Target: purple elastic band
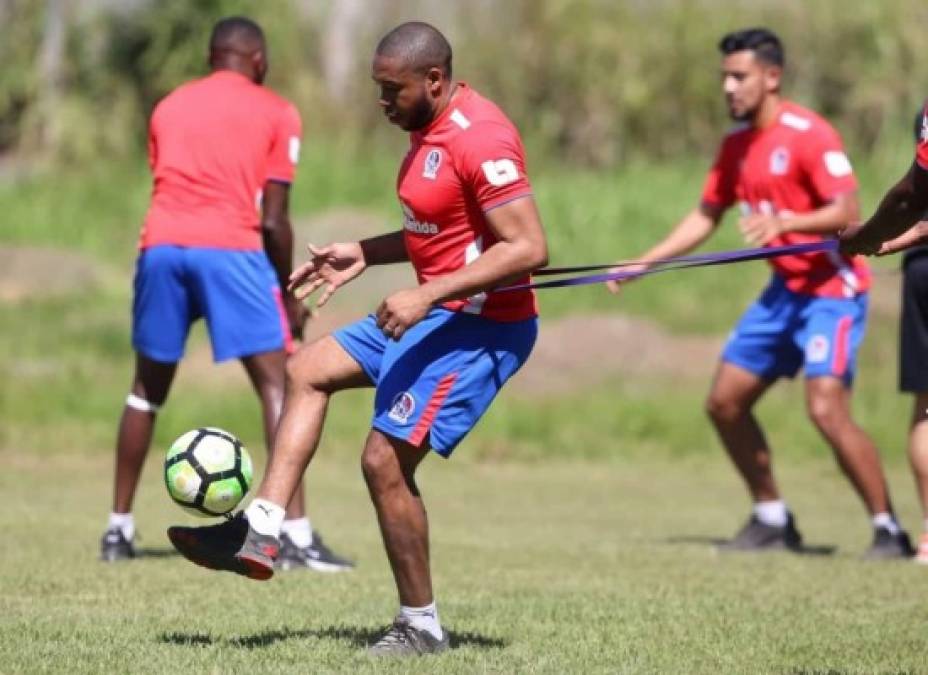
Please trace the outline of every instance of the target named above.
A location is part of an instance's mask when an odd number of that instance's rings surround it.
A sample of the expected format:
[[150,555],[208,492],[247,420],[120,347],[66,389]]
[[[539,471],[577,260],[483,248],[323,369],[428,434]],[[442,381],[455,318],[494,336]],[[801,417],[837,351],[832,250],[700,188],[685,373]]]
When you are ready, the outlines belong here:
[[[830,251],[836,251],[838,247],[837,239],[811,243],[783,246],[746,249],[694,255],[650,261],[648,269],[636,272],[621,271],[573,277],[551,281],[516,285],[497,289],[493,292],[506,292],[520,290],[553,288],[584,285],[629,279],[657,273],[694,267],[709,266],[772,258],[789,255],[797,255]],[[546,268],[533,273],[537,275],[553,275],[584,271],[589,271],[636,265],[636,261],[606,265],[554,268]]]

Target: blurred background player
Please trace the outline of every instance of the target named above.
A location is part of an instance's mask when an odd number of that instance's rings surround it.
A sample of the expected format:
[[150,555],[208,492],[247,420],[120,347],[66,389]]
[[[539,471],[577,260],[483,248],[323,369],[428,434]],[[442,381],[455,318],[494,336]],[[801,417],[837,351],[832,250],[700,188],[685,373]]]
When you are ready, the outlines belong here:
[[[928,224],[925,217],[928,203],[928,104],[916,117],[914,128],[918,156],[907,174],[887,195],[874,217],[861,228],[851,227],[842,237],[842,247],[871,253],[878,245],[881,256],[904,250],[903,267],[902,308],[900,327],[900,341],[899,386],[901,391],[913,393],[914,398],[908,445],[908,452],[922,509],[923,529],[915,559],[917,563],[928,564],[928,235]],[[891,231],[879,232],[881,225],[893,225],[893,213],[898,215],[902,234],[882,244],[883,239],[891,235]]]
[[[264,36],[259,26],[246,18],[234,17],[221,20],[213,28],[209,46],[210,75],[178,87],[157,105],[150,121],[149,158],[155,182],[151,203],[142,228],[134,287],[133,346],[136,352],[136,371],[118,431],[113,510],[101,542],[101,559],[109,562],[135,557],[132,502],[151,441],[156,414],[166,400],[192,321],[205,317],[216,362],[239,357],[261,401],[267,448],[271,448],[283,401],[287,352],[291,345],[291,330],[299,338],[307,311],[290,293],[282,293],[291,270],[293,235],[288,213],[288,196],[300,150],[301,120],[294,105],[262,86],[268,67]],[[289,503],[281,537],[280,568],[307,567],[328,572],[353,566],[329,550],[313,532],[304,510],[303,493],[299,488]]]
[[[856,354],[864,336],[870,275],[864,259],[827,253],[772,258],[773,278],[758,300],[746,311],[726,344],[707,402],[707,411],[728,454],[745,481],[754,503],[751,518],[724,549],[757,551],[801,548],[801,537],[794,518],[780,494],[772,472],[770,447],[752,410],[755,403],[779,377],[791,377],[804,367],[807,411],[871,514],[874,536],[867,558],[890,558],[911,556],[911,544],[894,517],[877,449],[871,439],[852,419],[850,404]],[[837,233],[858,217],[857,183],[837,132],[817,114],[780,97],[784,52],[779,38],[768,29],[746,29],[724,36],[718,45],[722,55],[722,85],[731,118],[737,123],[724,139],[704,187],[701,203],[662,241],[639,258],[643,268],[653,260],[681,255],[705,241],[713,232],[725,210],[737,202],[741,210],[740,228],[748,244],[766,246],[818,242]]]
[[546,239],[525,170],[524,150],[518,131],[499,108],[463,83],[452,79],[452,49],[441,32],[426,23],[410,22],[393,29],[378,43],[371,70],[380,90],[380,104],[389,121],[410,133],[410,147],[400,167],[397,189],[404,217],[403,230],[358,242],[332,244],[313,251],[315,257],[292,275],[292,287],[303,287],[302,295],[324,286],[319,305],[369,266],[410,261],[420,285],[390,294],[373,314],[303,347],[288,363],[288,386],[283,415],[264,481],[244,516],[214,527],[169,529],[170,540],[189,559],[210,568],[230,570],[259,580],[271,577],[284,509],[318,445],[330,396],[343,389],[373,385],[376,389],[371,429],[362,454],[362,466],[398,591],[400,609],[392,625],[369,651],[374,655],[401,656],[440,652],[448,648],[450,638],[441,625],[432,589],[427,516],[414,472],[431,450],[446,458],[477,423],[503,385],[527,359],[537,336],[537,308],[533,291],[489,292],[500,285],[528,281],[530,272],[547,263]]

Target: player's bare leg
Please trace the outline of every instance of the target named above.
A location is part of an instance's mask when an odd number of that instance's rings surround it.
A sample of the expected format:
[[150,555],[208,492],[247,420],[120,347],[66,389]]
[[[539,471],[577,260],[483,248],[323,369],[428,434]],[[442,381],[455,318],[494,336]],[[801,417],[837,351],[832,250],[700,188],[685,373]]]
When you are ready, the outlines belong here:
[[[876,534],[871,557],[898,557],[909,554],[908,539],[896,523],[878,451],[872,440],[854,421],[850,410],[851,391],[840,378],[829,376],[806,379],[806,400],[809,417],[832,448],[841,467],[859,495],[872,518]],[[881,535],[885,545],[881,547]]]
[[387,436],[373,429],[368,437],[362,457],[362,469],[377,516],[386,549],[397,586],[401,606],[421,607],[433,603],[429,561],[428,526],[426,513],[414,476],[417,466],[428,453],[428,448],[417,448],[409,444]]
[[928,392],[922,392],[915,395],[911,429],[909,434],[908,451],[910,462],[916,482],[916,487],[922,509],[923,521],[923,532],[916,556],[917,561],[924,564],[928,564]]
[[[314,531],[305,510],[304,485],[300,479],[287,506],[280,536],[281,547],[276,560],[276,567],[283,570],[309,568],[319,571],[333,572],[349,569],[354,566],[352,562],[336,554],[324,544],[320,535]],[[272,452],[283,406],[286,381],[286,366],[288,358],[283,350],[250,356],[242,360],[262,402],[267,448]]]
[[109,526],[101,541],[101,560],[114,561],[134,557],[134,523],[131,511],[142,469],[151,443],[157,410],[166,400],[178,364],[158,362],[137,353],[135,370],[130,394],[121,416],[117,437],[113,503]]
[[744,480],[755,502],[779,500],[779,493],[772,471],[771,451],[761,428],[752,412],[754,404],[766,391],[771,383],[733,364],[720,362],[706,402],[706,410],[729,456]]
[[167,532],[175,547],[193,562],[210,568],[228,570],[256,579],[268,579],[273,575],[274,563],[280,548],[279,538],[285,515],[285,505],[290,502],[318,445],[330,396],[340,390],[372,385],[370,381],[358,363],[329,335],[303,347],[286,362],[286,392],[282,411],[267,469],[255,498],[245,512],[247,518],[237,518],[221,525],[203,528],[172,527]]
[[801,538],[795,527],[794,520],[780,496],[772,471],[771,451],[761,428],[752,411],[755,404],[772,383],[738,366],[722,361],[719,366],[706,402],[706,409],[728,454],[744,481],[753,499],[752,516],[733,539],[721,548],[725,550],[763,551],[801,548]]

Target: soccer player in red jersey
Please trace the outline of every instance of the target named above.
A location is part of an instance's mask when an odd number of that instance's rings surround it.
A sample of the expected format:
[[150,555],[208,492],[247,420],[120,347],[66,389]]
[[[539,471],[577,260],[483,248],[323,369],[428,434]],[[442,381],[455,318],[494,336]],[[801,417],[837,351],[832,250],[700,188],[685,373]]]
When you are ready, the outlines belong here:
[[876,253],[883,255],[907,250],[903,265],[904,272],[900,356],[900,389],[915,394],[908,446],[908,452],[923,513],[923,531],[915,558],[919,564],[928,564],[928,369],[928,249],[928,131],[928,103],[916,123],[916,157],[906,175],[887,192],[873,216],[866,223],[849,227],[842,235],[841,249],[848,253]]
[[[240,359],[261,401],[267,445],[270,449],[282,406],[285,362],[293,331],[298,336],[305,320],[305,307],[290,293],[283,293],[292,265],[292,231],[288,214],[288,196],[299,153],[302,120],[294,106],[262,85],[267,69],[266,46],[261,28],[247,18],[233,17],[217,22],[211,35],[209,55],[211,75],[180,86],[156,105],[150,122],[149,155],[154,182],[151,204],[143,225],[134,288],[132,343],[137,354],[134,381],[123,411],[118,434],[113,513],[101,541],[101,559],[107,562],[135,557],[132,503],[153,431],[156,413],[166,400],[192,322],[203,316],[207,321],[215,360]],[[335,571],[351,567],[314,537],[299,489],[289,503],[279,566]]]
[[[772,258],[773,276],[765,291],[743,316],[726,344],[707,402],[707,411],[721,440],[753,498],[753,515],[725,550],[801,549],[801,536],[773,477],[770,447],[752,410],[755,403],[779,377],[793,377],[801,367],[805,371],[806,407],[811,420],[834,451],[839,464],[862,499],[872,519],[874,538],[866,557],[883,558],[911,556],[911,544],[894,517],[877,449],[851,416],[850,403],[856,353],[864,335],[870,274],[862,258],[828,252]],[[668,236],[638,259],[645,268],[653,260],[677,256],[696,247],[711,235],[726,209],[737,203],[741,213],[739,224],[745,239],[753,245],[771,246],[816,242],[835,235],[857,217],[857,183],[837,132],[817,114],[781,97],[780,88],[784,58],[780,39],[767,29],[749,29],[725,35],[719,45],[722,56],[722,86],[735,126],[726,136],[706,180],[701,202]]]
[[410,147],[400,167],[397,190],[403,214],[403,230],[360,241],[311,248],[313,258],[293,273],[290,284],[304,296],[322,287],[319,304],[370,266],[410,261],[420,284],[387,296],[373,314],[301,349],[290,361],[284,411],[269,466],[257,496],[241,517],[212,528],[170,528],[169,537],[182,554],[199,564],[264,580],[271,575],[283,509],[316,449],[331,394],[350,387],[375,386],[372,426],[362,454],[362,466],[398,591],[400,610],[392,626],[370,650],[377,655],[406,655],[439,652],[449,647],[448,633],[441,626],[432,591],[427,518],[415,478],[416,468],[431,450],[446,458],[476,423],[505,382],[526,361],[537,335],[536,301],[532,291],[493,292],[494,288],[524,281],[547,261],[546,239],[526,175],[523,147],[517,130],[500,109],[464,83],[451,78],[451,47],[439,31],[427,24],[416,22],[399,25],[379,41],[373,62],[373,78],[380,88],[380,104],[390,122],[410,132]]

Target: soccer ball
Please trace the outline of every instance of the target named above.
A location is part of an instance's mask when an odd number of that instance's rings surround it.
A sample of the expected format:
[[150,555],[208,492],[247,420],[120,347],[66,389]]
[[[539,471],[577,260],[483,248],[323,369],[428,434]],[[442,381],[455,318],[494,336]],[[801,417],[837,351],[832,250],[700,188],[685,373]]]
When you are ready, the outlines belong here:
[[187,512],[200,517],[220,516],[229,512],[236,507],[248,491],[252,480],[253,472],[252,461],[246,449],[235,436],[221,429],[207,427],[189,431],[178,438],[171,446],[165,458],[164,475],[166,486],[170,497]]

